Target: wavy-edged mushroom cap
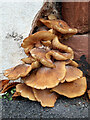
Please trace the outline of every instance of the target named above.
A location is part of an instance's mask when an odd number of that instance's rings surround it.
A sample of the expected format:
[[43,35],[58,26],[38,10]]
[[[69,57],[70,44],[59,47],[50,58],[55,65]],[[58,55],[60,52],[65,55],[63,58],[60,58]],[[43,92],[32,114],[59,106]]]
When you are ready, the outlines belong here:
[[55,35],[48,31],[39,31],[33,34],[31,34],[31,35],[24,39],[23,43],[20,45],[24,48],[24,52],[27,53],[25,54],[29,56],[30,55],[29,52],[36,44],[37,47],[37,45],[41,46],[42,45],[37,43],[40,43],[41,40],[46,41],[50,40],[51,41],[55,36]]
[[32,57],[36,60],[40,62],[45,66],[50,67],[55,67],[55,66],[51,60],[46,58],[46,54],[49,50],[44,49],[40,48],[33,48],[30,52]]
[[30,50],[33,49],[34,45],[31,45],[26,48],[24,48],[24,51],[27,56],[30,56]]
[[42,18],[41,17],[40,21],[49,28],[51,28],[63,34],[67,34],[69,33],[72,34],[70,33],[75,34],[77,33],[77,29],[73,28],[70,28],[67,24],[67,23],[62,20],[46,20]]
[[51,58],[51,55],[54,59],[59,60],[67,60],[73,56],[69,53],[64,53],[60,52],[57,50],[50,50],[50,51],[46,53],[46,58],[49,59]]
[[32,64],[30,63],[35,62],[35,59],[30,56],[26,58],[22,58],[21,60],[25,63],[28,64]]
[[29,47],[34,45],[39,41],[44,40],[42,41],[52,40],[55,36],[55,35],[48,31],[41,31],[37,32],[31,35],[24,39],[24,40],[21,46],[24,48],[29,48],[27,47],[31,48]]
[[[67,65],[70,67],[70,65],[72,69],[69,69],[67,66],[66,69],[66,74],[65,78],[60,82],[62,83],[66,82],[64,81],[70,82],[75,80],[82,76],[82,70],[81,72],[78,68],[77,69],[78,65],[75,61],[71,60],[67,60],[66,62],[66,66]],[[75,70],[77,71],[73,71],[73,72],[72,74],[72,70]],[[71,71],[70,72],[70,70],[71,70]],[[70,77],[70,75],[71,75],[71,76]]]
[[38,102],[39,101],[43,107],[54,107],[54,105],[58,96],[57,95],[55,92],[50,92],[50,90],[49,89],[41,90],[33,89],[34,95]]
[[47,40],[49,41],[41,41],[41,43],[45,46],[50,47],[48,48],[52,48],[52,44],[51,41]]
[[8,77],[10,80],[14,80],[19,78],[20,77],[25,77],[31,70],[39,67],[40,66],[39,62],[35,61],[37,62],[34,62],[30,65],[26,64],[22,64],[18,65],[15,67],[5,70],[5,71],[4,75]]
[[29,100],[36,101],[36,99],[33,92],[32,88],[28,86],[23,83],[21,84],[16,85],[16,92],[20,93],[21,96],[29,99]]
[[57,86],[62,79],[64,78],[66,73],[65,62],[58,61],[54,63],[56,67],[55,68],[51,68],[45,67],[44,66],[37,69],[37,71],[34,71],[30,74],[31,75],[24,78],[23,79],[26,85],[30,86],[34,88],[39,89],[51,88]]
[[66,67],[65,65],[66,71],[66,75],[64,79],[68,82],[70,82],[82,77],[83,76],[83,72],[79,69],[78,68],[73,66],[67,65]]
[[[68,59],[73,59],[74,58],[74,53],[73,53],[73,50],[69,47],[61,43],[56,35],[52,42],[53,49],[60,50],[60,51],[64,51],[65,53],[64,52],[65,56],[67,56],[68,57]],[[69,56],[68,55],[69,55]],[[71,55],[71,56],[70,55]],[[70,57],[69,56],[70,56]]]
[[78,67],[78,63],[73,60],[67,60],[66,63],[66,65],[72,65],[70,66]]
[[52,91],[54,91],[59,94],[62,95],[67,96],[65,97],[72,98],[77,97],[82,95],[86,92],[87,86],[86,78],[85,77],[81,77],[83,78],[80,78],[72,82],[68,83],[59,84],[59,85],[52,89]]

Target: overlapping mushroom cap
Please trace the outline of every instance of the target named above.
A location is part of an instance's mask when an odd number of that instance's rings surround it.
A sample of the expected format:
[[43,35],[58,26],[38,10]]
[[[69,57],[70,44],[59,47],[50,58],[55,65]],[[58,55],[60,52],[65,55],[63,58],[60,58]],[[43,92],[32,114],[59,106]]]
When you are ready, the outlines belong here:
[[63,56],[67,58],[65,59],[73,59],[74,58],[74,54],[72,49],[69,47],[65,45],[64,45],[61,43],[60,42],[57,36],[56,35],[52,42],[52,45],[53,49],[57,49],[66,53],[63,53]]
[[[74,54],[73,49],[61,43],[62,39],[69,38],[67,37],[77,33],[77,30],[73,28],[70,28],[65,22],[61,20],[56,20],[55,16],[48,16],[49,20],[40,19],[41,22],[49,28],[47,28],[43,26],[38,27],[37,31],[25,38],[21,46],[23,47],[25,52],[28,56],[27,58],[20,59],[25,63],[9,69],[5,71],[4,75],[8,77],[10,80],[14,80],[19,78],[20,76],[23,81],[25,83],[23,83],[16,85],[16,93],[12,97],[16,97],[21,95],[22,97],[29,98],[29,100],[36,101],[40,102],[43,107],[53,107],[56,101],[57,97],[58,97],[56,93],[66,96],[69,98],[72,98],[83,95],[85,93],[87,86],[86,79],[83,75],[82,71],[77,68],[78,64],[73,60],[74,58]],[[61,37],[64,36],[63,38]]]
[[63,34],[71,33],[69,34],[73,33],[71,34],[76,34],[77,33],[77,29],[73,28],[70,28],[67,24],[67,23],[62,20],[46,20],[42,18],[41,17],[40,21],[49,28],[51,28]]
[[86,92],[87,86],[86,78],[85,77],[81,77],[83,78],[80,78],[72,82],[68,83],[59,84],[59,85],[52,89],[52,91],[54,91],[61,95],[63,95],[69,98],[72,98],[77,97],[82,95]]
[[64,68],[66,68],[66,74],[64,79],[68,82],[71,82],[77,79],[82,77],[83,76],[83,72],[79,69],[73,66],[68,65]]
[[78,63],[73,60],[67,60],[66,63],[66,65],[72,65],[70,66],[78,67]]
[[32,64],[30,63],[37,61],[35,59],[30,56],[26,57],[28,58],[24,58],[20,59],[25,63],[28,64]]
[[47,49],[39,48],[35,48],[30,51],[32,57],[36,60],[40,62],[44,65],[48,67],[55,67],[55,66],[52,61],[53,60],[51,60],[47,58],[46,57],[46,52],[47,54],[49,50]]
[[33,34],[29,36],[25,39],[24,40],[22,44],[22,47],[25,48],[30,45],[33,45],[39,41],[44,40],[42,41],[52,40],[55,36],[55,35],[48,31],[40,31],[38,32]]
[[58,95],[54,92],[50,92],[50,90],[49,89],[41,90],[33,89],[34,94],[36,99],[38,100],[36,101],[39,101],[43,107],[54,107],[54,105],[58,97]]
[[18,65],[15,67],[5,70],[4,76],[5,75],[6,76],[11,80],[15,80],[19,78],[20,77],[25,77],[31,70],[39,67],[40,66],[39,62],[35,61],[37,62],[34,62],[30,65],[26,64],[22,64]]
[[20,93],[21,96],[29,99],[29,100],[36,101],[36,99],[33,92],[32,88],[27,86],[23,83],[21,84],[16,85],[16,92]]
[[83,76],[83,72],[75,66],[70,65],[66,65],[68,66],[65,66],[66,70],[66,74],[64,78],[61,82],[62,83],[66,81],[67,82],[71,82],[78,79],[79,78],[80,78]]
[[51,88],[57,86],[61,80],[65,77],[66,71],[65,66],[65,62],[58,62],[60,61],[54,63],[56,67],[55,68],[51,68],[45,67],[44,66],[39,68],[39,69],[36,70],[31,73],[30,76],[28,76],[24,78],[23,79],[25,84],[31,87],[39,89]]
[[47,107],[45,106],[50,107],[54,107],[54,105],[56,101],[56,100],[58,97],[58,95],[54,92],[50,92],[50,90],[48,89],[43,90],[39,90],[32,88],[28,86],[23,83],[16,85],[16,92],[14,96],[13,97],[21,96],[30,99],[28,100],[36,101],[40,102],[43,107]]
[[41,40],[46,41],[50,40],[51,41],[55,36],[55,35],[48,31],[40,31],[38,32],[33,34],[24,39],[24,40],[21,46],[24,48],[25,48],[25,53],[28,54],[30,50],[34,47],[34,45],[40,42]]

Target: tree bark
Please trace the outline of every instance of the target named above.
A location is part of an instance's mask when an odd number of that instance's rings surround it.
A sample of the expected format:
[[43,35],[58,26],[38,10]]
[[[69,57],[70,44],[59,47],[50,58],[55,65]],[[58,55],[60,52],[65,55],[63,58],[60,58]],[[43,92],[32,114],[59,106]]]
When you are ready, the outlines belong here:
[[65,20],[68,24],[69,25],[71,26],[69,27],[73,27],[78,29],[78,33],[87,33],[89,31],[88,28],[88,13],[89,15],[88,10],[88,6],[89,2],[63,2],[62,5],[62,16],[63,20]]

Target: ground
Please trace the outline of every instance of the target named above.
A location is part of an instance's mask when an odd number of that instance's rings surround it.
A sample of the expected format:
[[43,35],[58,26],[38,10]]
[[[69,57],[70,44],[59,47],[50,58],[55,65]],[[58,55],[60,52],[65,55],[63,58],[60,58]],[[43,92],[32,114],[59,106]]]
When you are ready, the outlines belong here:
[[60,96],[60,97],[55,104],[56,105],[52,108],[46,108],[48,107],[43,108],[38,102],[29,101],[28,99],[22,98],[18,98],[17,100],[9,101],[7,99],[3,99],[2,102],[3,106],[2,107],[2,117],[5,118],[30,118],[34,119],[34,118],[38,119],[37,118],[41,119],[46,118],[86,118],[84,119],[88,118],[88,110],[89,106],[88,105],[88,100],[87,102],[86,97],[85,95],[79,98],[69,99],[65,98],[67,97]]

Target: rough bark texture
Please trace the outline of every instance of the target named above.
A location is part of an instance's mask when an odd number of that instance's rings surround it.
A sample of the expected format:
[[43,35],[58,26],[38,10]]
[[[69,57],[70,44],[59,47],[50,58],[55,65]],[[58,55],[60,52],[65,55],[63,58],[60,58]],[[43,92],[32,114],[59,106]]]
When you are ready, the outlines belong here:
[[37,23],[39,26],[40,22],[39,24],[39,19],[42,18],[47,19],[48,15],[52,14],[51,13],[55,15],[56,17],[60,19],[60,11],[61,5],[60,7],[58,2],[58,5],[56,2],[52,2],[53,1],[51,0],[51,2],[45,2],[44,3],[41,9],[40,8],[40,12],[39,10],[38,12],[34,18],[33,22],[32,23],[32,29],[30,30],[30,34],[34,33],[37,28]]
[[62,16],[65,21],[72,27],[73,27],[77,28],[79,33],[84,33],[88,32],[88,4],[90,3],[86,2],[68,2],[70,3],[66,2],[63,2],[62,5]]
[[74,50],[75,58],[76,59],[80,59],[81,56],[84,55],[88,58],[88,34],[83,34],[85,35],[75,35],[67,40],[64,40],[63,43],[69,46]]

